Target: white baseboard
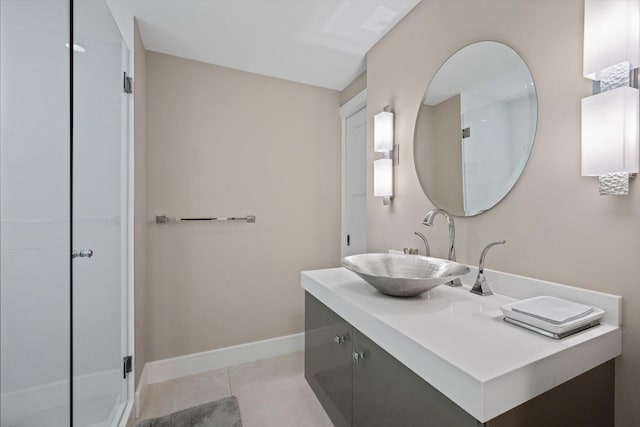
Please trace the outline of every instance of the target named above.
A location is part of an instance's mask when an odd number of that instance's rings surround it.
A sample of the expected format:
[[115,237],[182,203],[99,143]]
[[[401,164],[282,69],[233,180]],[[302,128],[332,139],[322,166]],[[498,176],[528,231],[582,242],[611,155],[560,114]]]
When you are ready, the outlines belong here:
[[291,335],[279,337],[228,347],[161,360],[150,362],[145,365],[148,384],[152,384],[236,365],[274,357],[304,350],[304,333]]
[[135,395],[136,411],[136,417],[139,417],[146,395],[148,385],[228,367],[270,358],[304,350],[304,333],[298,333],[254,342],[171,358],[146,363],[142,372]]
[[139,418],[142,410],[147,392],[148,387],[147,364],[145,364],[140,375],[134,398],[135,412],[135,419]]

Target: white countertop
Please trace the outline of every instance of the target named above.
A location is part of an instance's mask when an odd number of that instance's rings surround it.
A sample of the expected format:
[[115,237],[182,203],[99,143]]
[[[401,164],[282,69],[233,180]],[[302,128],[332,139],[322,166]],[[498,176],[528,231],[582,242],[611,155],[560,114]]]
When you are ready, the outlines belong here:
[[[492,289],[503,293],[483,297],[469,293],[469,286],[454,288],[444,285],[415,298],[398,298],[383,295],[345,267],[302,272],[302,287],[312,295],[481,422],[485,422],[572,378],[581,374],[621,354],[620,297],[484,269]],[[554,340],[504,322],[499,306],[524,298],[543,294],[564,298],[602,308],[607,312],[601,325],[560,340]],[[472,267],[472,272],[463,278],[463,283],[472,284],[477,270]]]

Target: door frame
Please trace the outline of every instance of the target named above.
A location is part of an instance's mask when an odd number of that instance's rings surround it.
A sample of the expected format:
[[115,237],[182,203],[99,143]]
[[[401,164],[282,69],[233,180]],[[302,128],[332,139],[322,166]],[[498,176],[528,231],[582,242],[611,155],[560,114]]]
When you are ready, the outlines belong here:
[[342,155],[341,164],[341,223],[340,236],[341,258],[345,256],[347,246],[345,237],[346,233],[346,223],[347,219],[346,206],[346,135],[346,121],[347,119],[367,106],[367,90],[366,88],[341,106],[339,111],[341,119],[341,157]]

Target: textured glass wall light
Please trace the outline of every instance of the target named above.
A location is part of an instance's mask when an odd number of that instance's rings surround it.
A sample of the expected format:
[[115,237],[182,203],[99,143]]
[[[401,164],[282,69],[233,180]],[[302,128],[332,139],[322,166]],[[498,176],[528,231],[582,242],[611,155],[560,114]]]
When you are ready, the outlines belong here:
[[593,80],[601,80],[601,73],[610,67],[622,63],[629,63],[631,68],[640,67],[640,2],[636,0],[585,0],[584,25],[584,76]]
[[388,106],[386,106],[383,111],[374,115],[374,151],[382,153],[382,158],[374,161],[374,196],[379,197],[383,197],[383,204],[388,206],[393,195],[393,160],[391,154],[394,148],[394,114],[388,110]]
[[638,151],[638,119],[640,99],[638,90],[630,87],[622,87],[582,99],[582,176],[598,176],[610,173],[618,173],[622,172],[637,173],[639,168],[640,159]]
[[600,195],[628,195],[630,177],[638,173],[640,164],[639,139],[639,126],[640,96],[637,87],[640,58],[640,0],[585,0],[584,33],[584,77],[594,80],[593,95],[582,100],[582,176],[600,176]]

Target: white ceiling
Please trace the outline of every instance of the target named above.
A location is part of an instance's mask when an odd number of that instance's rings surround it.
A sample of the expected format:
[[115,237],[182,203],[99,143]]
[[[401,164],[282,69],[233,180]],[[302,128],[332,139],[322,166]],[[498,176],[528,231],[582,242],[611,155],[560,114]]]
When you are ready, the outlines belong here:
[[108,0],[108,4],[125,38],[129,43],[133,39],[132,18],[136,16],[146,49],[222,66],[333,89],[341,90],[364,70],[366,52],[421,0]]

